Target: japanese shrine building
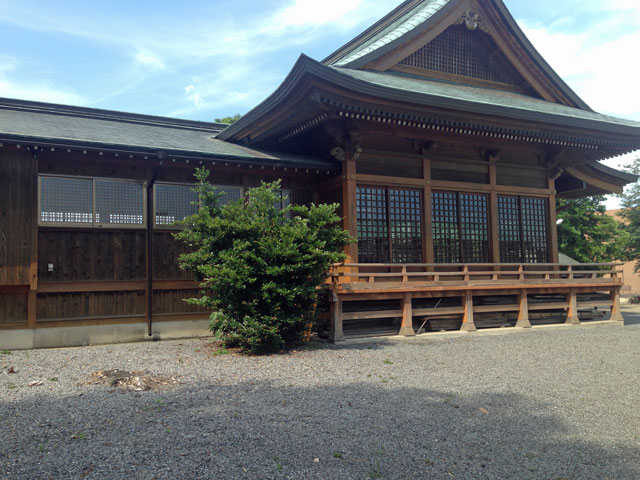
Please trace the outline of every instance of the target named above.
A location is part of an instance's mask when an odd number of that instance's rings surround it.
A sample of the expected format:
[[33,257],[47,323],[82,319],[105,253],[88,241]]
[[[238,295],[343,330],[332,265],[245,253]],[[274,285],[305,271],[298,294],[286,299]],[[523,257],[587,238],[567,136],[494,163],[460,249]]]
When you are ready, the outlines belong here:
[[194,166],[206,165],[228,200],[238,199],[261,180],[283,179],[284,196],[294,203],[340,202],[345,227],[359,241],[347,248],[348,260],[330,274],[328,334],[334,341],[351,332],[376,329],[410,335],[419,329],[474,328],[511,325],[525,327],[549,317],[577,324],[584,310],[596,307],[609,310],[611,320],[620,320],[619,293],[623,278],[614,264],[567,266],[558,263],[555,212],[555,197],[576,197],[620,191],[637,177],[603,166],[599,161],[640,149],[640,123],[598,114],[579,98],[536,52],[500,0],[408,0],[321,62],[302,55],[277,91],[231,126],[7,99],[0,100],[0,198],[4,207],[0,212],[0,348],[22,348],[116,341],[204,332],[209,314],[183,302],[198,286],[176,266],[182,247],[172,238],[173,223],[192,212]]

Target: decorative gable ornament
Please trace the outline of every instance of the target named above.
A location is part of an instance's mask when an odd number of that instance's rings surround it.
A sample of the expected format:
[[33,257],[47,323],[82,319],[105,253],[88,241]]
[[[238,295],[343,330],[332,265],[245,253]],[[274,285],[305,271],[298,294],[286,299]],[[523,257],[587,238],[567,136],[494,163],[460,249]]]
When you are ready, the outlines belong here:
[[478,12],[471,10],[467,10],[459,19],[454,22],[454,25],[459,25],[464,23],[467,28],[472,31],[478,28],[485,33],[489,33],[489,31],[485,24],[481,20]]

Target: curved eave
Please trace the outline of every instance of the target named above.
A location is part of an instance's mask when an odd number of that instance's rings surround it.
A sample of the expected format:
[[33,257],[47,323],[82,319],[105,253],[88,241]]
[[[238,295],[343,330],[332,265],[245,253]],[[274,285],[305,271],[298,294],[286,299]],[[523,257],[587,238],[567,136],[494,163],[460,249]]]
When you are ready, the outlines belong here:
[[625,185],[636,182],[639,179],[637,175],[618,170],[599,163],[591,163],[573,167],[566,168],[566,174],[584,183],[582,188],[559,192],[559,197],[570,198],[578,198],[588,196],[610,194],[621,194]]
[[[246,133],[255,122],[264,120],[294,92],[300,89],[299,80],[306,75],[311,75],[344,91],[345,95],[353,94],[370,96],[373,100],[380,99],[389,100],[414,107],[428,107],[463,113],[471,113],[489,117],[503,118],[567,128],[585,129],[595,133],[620,135],[630,145],[629,152],[640,147],[640,125],[631,125],[625,121],[604,116],[591,112],[585,112],[589,115],[603,117],[599,119],[584,118],[554,113],[548,113],[510,106],[499,105],[395,88],[369,82],[349,75],[347,71],[340,72],[344,69],[326,66],[302,54],[284,81],[273,94],[238,121],[217,135],[216,138],[238,142],[246,138]],[[584,111],[575,108],[577,114]],[[617,121],[607,121],[608,117]],[[573,107],[562,107],[569,109]]]

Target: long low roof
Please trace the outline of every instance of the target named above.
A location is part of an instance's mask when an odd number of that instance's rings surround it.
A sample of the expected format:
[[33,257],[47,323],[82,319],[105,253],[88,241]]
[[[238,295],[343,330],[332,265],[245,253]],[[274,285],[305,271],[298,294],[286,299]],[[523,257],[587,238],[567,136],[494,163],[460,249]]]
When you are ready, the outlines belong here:
[[214,136],[228,126],[224,124],[202,122],[78,107],[0,98],[0,141],[9,142],[41,144],[55,146],[97,148],[155,153],[161,151],[180,157],[193,157],[207,159],[226,159],[241,162],[258,162],[271,165],[294,165],[317,168],[336,168],[335,162],[325,160],[293,155],[260,151],[218,139]]

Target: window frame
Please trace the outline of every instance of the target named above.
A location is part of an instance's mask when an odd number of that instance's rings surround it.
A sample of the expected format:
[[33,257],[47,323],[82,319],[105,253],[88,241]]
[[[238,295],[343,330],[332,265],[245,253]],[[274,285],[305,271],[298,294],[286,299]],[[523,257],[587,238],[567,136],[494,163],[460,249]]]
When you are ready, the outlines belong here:
[[[490,223],[491,213],[491,201],[489,193],[476,191],[458,191],[434,189],[430,191],[431,197],[431,212],[429,212],[432,232],[432,254],[434,263],[446,265],[447,263],[460,264],[485,264],[491,262],[491,227]],[[457,231],[457,254],[459,258],[459,262],[438,262],[436,256],[434,218],[434,195],[438,194],[449,194],[454,196],[455,202],[455,210],[456,220],[454,224]],[[464,244],[465,240],[473,240],[477,241],[479,239],[468,238],[464,237],[465,230],[463,226],[463,209],[461,203],[461,195],[474,195],[484,198],[485,216],[485,232],[486,238],[480,241],[485,242],[485,258],[478,261],[471,261],[465,257],[467,252]]]
[[[99,177],[79,175],[52,174],[46,173],[38,173],[38,227],[45,227],[50,228],[52,227],[102,229],[145,229],[147,224],[147,207],[146,188],[147,182],[143,180],[130,179],[106,177]],[[62,178],[74,180],[91,180],[92,185],[91,204],[91,208],[92,222],[50,222],[42,221],[42,178]],[[139,185],[142,191],[142,223],[137,224],[96,222],[96,181],[106,181],[130,183]]]
[[[520,259],[514,263],[530,264],[532,265],[549,263],[552,255],[552,242],[550,236],[550,230],[555,227],[550,224],[550,205],[551,199],[547,197],[527,195],[505,194],[499,194],[497,201],[498,239],[500,258],[501,263],[503,260],[503,243],[501,235],[502,226],[500,206],[500,197],[508,197],[517,199],[518,231],[519,239]],[[544,220],[543,224],[545,229],[545,258],[541,261],[531,262],[527,261],[527,256],[531,256],[531,252],[536,252],[535,248],[527,250],[527,245],[531,244],[531,239],[526,238],[524,207],[523,199],[540,200],[543,202]]]
[[[391,185],[380,185],[362,184],[358,183],[356,186],[356,229],[359,230],[358,221],[359,219],[357,205],[357,190],[361,188],[380,189],[384,191],[385,209],[385,226],[387,239],[385,245],[387,260],[381,261],[366,262],[361,259],[360,236],[357,234],[358,256],[358,263],[368,264],[385,263],[392,263],[400,265],[407,263],[421,263],[425,261],[425,245],[426,241],[425,236],[426,228],[424,206],[424,193],[423,189],[413,186]],[[390,190],[416,192],[418,196],[420,231],[419,237],[420,241],[420,248],[416,250],[417,254],[420,260],[413,262],[394,262],[394,248],[393,221],[391,209],[391,197]]]
[[[179,220],[174,221],[172,224],[159,224],[156,222],[157,214],[157,192],[156,185],[183,186],[193,189],[199,184],[195,183],[177,182],[166,181],[156,181],[153,186],[153,195],[152,199],[153,203],[153,224],[154,230],[182,230],[186,226],[174,224]],[[238,185],[224,185],[218,184],[211,186],[217,189],[224,188],[236,188],[240,190],[241,199],[245,197],[247,189],[245,187]]]

